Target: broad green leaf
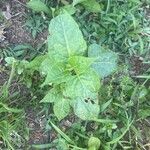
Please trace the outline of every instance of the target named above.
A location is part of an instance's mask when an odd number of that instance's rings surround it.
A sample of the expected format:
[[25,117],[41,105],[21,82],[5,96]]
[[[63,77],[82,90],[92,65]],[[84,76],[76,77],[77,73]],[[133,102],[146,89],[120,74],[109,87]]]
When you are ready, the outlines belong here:
[[98,92],[98,91],[100,87],[100,82],[99,78],[96,73],[92,70],[88,70],[82,74],[78,75],[70,76],[70,77],[67,81],[65,85],[64,94],[65,96],[73,98],[74,97],[88,97],[92,94],[90,93],[94,93]]
[[99,105],[92,100],[92,101],[89,99],[84,99],[80,97],[78,98],[74,101],[74,105],[73,106],[75,114],[80,118],[84,120],[92,120],[98,117],[99,111]]
[[74,56],[70,57],[68,62],[71,67],[72,68],[73,68],[76,74],[80,74],[88,70],[93,62],[94,62],[95,59],[90,58],[81,56]]
[[61,120],[67,116],[69,114],[70,110],[70,103],[69,99],[66,99],[62,97],[61,100],[60,98],[58,102],[57,100],[54,104],[54,108],[52,109],[54,109],[54,113],[59,120]]
[[58,16],[51,20],[49,27],[49,31],[50,35],[48,39],[48,48],[49,56],[52,57],[53,57],[53,59],[57,61],[62,61],[68,60],[66,59],[73,55],[84,55],[87,47],[86,44],[85,40],[84,40],[81,32],[77,24],[69,14],[65,13]]
[[92,63],[92,68],[94,68],[94,69],[98,74],[101,77],[105,77],[111,74],[117,67],[117,56],[114,52],[108,51],[105,50],[100,47],[100,46],[96,44],[92,44],[89,48],[88,52],[88,56],[91,58],[95,58],[95,60],[93,64]]
[[45,59],[41,65],[41,69],[42,73],[47,75],[45,81],[42,86],[46,85],[50,83],[60,83],[64,80],[67,75],[67,72],[65,72],[65,65],[64,63],[56,62],[55,62],[49,58]]
[[42,2],[43,1],[37,0],[30,0],[27,4],[27,6],[35,11],[40,12],[42,11],[49,15],[51,15],[51,10],[46,6],[47,5]]
[[99,3],[95,0],[87,0],[85,1],[84,1],[81,3],[87,10],[91,12],[95,12],[96,13],[101,11],[101,7]]
[[53,106],[54,112],[54,113],[59,120],[61,120],[69,114],[70,110],[70,99],[64,96],[63,95],[61,91],[60,86],[55,86],[55,87],[51,89],[48,93],[41,101],[42,102],[46,103],[50,103],[54,102],[54,108]]

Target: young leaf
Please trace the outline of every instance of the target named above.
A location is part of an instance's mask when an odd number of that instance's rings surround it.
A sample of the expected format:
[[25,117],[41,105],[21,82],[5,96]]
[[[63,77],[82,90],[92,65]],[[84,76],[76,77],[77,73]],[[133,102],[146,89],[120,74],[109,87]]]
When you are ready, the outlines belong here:
[[62,14],[51,20],[49,27],[49,31],[50,35],[48,39],[48,46],[49,56],[51,56],[57,61],[64,61],[69,57],[73,55],[81,55],[85,54],[85,51],[87,47],[86,44],[85,40],[84,40],[81,32],[77,24],[69,14],[65,13],[66,14]]
[[92,65],[92,69],[93,67],[94,69],[98,74],[101,77],[105,77],[111,74],[117,67],[117,56],[114,52],[103,50],[100,46],[96,44],[92,44],[89,48],[88,52],[88,56],[91,58],[95,58],[96,59]]
[[90,100],[90,99],[87,100],[80,97],[78,98],[74,101],[74,105],[73,106],[75,114],[80,118],[84,120],[93,120],[93,119],[98,117],[99,111],[99,105],[91,101]]
[[95,59],[90,58],[81,56],[73,56],[71,57],[70,57],[68,62],[71,67],[73,68],[76,73],[76,74],[80,74],[83,73],[89,69],[91,65],[94,61]]
[[70,99],[63,96],[61,90],[60,86],[54,86],[48,93],[41,101],[42,102],[46,103],[50,103],[54,102],[54,108],[53,106],[54,112],[54,113],[59,120],[61,120],[69,114],[70,110]]
[[54,104],[54,108],[52,109],[54,109],[54,113],[59,120],[61,120],[67,116],[69,114],[70,110],[70,103],[69,99],[66,99],[62,97],[62,98],[55,102]]
[[48,15],[51,15],[51,10],[45,5],[47,4],[45,4],[39,0],[30,0],[27,4],[27,6],[35,11],[39,12],[43,11],[44,12]]

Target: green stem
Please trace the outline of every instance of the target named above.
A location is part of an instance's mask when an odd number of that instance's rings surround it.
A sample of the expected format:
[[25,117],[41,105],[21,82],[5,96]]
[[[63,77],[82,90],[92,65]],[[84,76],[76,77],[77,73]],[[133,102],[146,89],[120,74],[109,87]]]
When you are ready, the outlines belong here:
[[8,91],[13,78],[15,71],[15,60],[13,60],[12,65],[12,66],[9,78],[6,86],[6,90]]
[[106,14],[108,13],[110,6],[110,0],[108,0],[107,3]]

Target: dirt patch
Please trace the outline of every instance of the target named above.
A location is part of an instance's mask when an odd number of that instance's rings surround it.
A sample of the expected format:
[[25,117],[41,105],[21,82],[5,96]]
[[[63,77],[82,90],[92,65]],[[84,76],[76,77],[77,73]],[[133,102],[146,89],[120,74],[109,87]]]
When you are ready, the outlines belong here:
[[13,0],[8,4],[10,4],[10,8],[12,16],[12,18],[10,20],[10,24],[11,24],[9,28],[6,29],[6,38],[10,44],[14,44],[27,43],[33,43],[32,40],[30,33],[27,32],[24,27],[25,19],[26,8],[19,3]]
[[150,132],[149,128],[150,130],[150,126],[149,122],[150,118],[144,121],[143,119],[142,121],[139,125],[138,127],[140,128],[141,134],[141,138],[140,136],[141,140],[138,141],[141,143],[143,143],[141,144],[145,146],[143,147],[147,150],[150,150],[150,144],[149,146],[150,140]]
[[28,126],[30,129],[30,138],[28,144],[29,142],[29,145],[35,144],[39,144],[46,143],[48,138],[48,134],[46,133],[45,132],[45,128],[46,120],[44,115],[38,115],[40,116],[36,115],[39,113],[39,109],[37,112],[37,110],[33,110],[33,108],[28,108],[30,109],[26,110],[27,114],[26,119],[27,117],[27,122]]
[[6,10],[6,7],[9,6],[10,8],[10,10],[11,18],[6,21],[5,26],[5,32],[4,36],[6,37],[3,45],[7,46],[6,45],[6,43],[10,45],[24,44],[25,43],[32,45],[34,47],[38,46],[37,45],[37,44],[42,43],[46,40],[47,36],[47,30],[46,30],[39,34],[38,35],[36,39],[33,39],[31,33],[29,33],[26,29],[25,25],[27,12],[29,11],[26,6],[26,0],[12,0],[5,2],[5,3],[1,9]]
[[144,64],[144,61],[142,57],[133,55],[134,56],[131,56],[129,60],[130,60],[130,75],[132,76],[136,76],[144,74],[150,67],[150,65],[148,64]]

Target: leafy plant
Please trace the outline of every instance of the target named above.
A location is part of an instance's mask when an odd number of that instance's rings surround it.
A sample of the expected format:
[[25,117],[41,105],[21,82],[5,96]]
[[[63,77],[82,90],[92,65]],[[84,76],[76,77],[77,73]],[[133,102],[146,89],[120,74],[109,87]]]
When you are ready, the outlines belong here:
[[[24,69],[28,71],[28,75],[32,75],[35,70],[40,72],[46,77],[44,83],[40,86],[53,85],[41,102],[48,103],[54,103],[53,109],[55,114],[60,121],[65,117],[71,112],[71,108],[73,108],[76,115],[84,120],[93,120],[98,117],[99,111],[98,98],[98,94],[100,87],[100,79],[109,75],[116,69],[117,58],[116,54],[108,50],[103,49],[98,45],[94,44],[89,47],[89,50],[87,50],[87,45],[77,24],[69,14],[65,12],[65,13],[59,15],[51,20],[49,27],[48,48],[48,52],[45,56],[41,56],[37,57],[32,61],[30,63],[26,61],[18,63],[19,72],[22,73]],[[88,52],[89,57],[86,56]]]
[[[92,57],[86,57],[87,47],[86,43],[83,38],[81,31],[76,23],[69,14],[65,13],[66,14],[62,14],[51,20],[49,27],[50,36],[48,38],[48,51],[47,58],[43,61],[41,65],[41,69],[42,73],[46,75],[46,79],[42,86],[47,85],[51,83],[53,87],[43,99],[41,102],[54,103],[54,112],[58,119],[60,120],[68,115],[72,107],[74,111],[77,116],[84,120],[92,120],[98,117],[99,111],[98,98],[98,94],[100,86],[100,82],[99,78],[104,76],[102,74],[109,75],[116,67],[116,58],[115,54],[111,52],[101,53],[101,49],[96,49],[90,50],[94,55],[89,55]],[[99,71],[99,67],[102,67],[103,63],[112,64],[112,67],[108,68],[106,67],[100,70]],[[105,58],[110,56],[112,54],[111,58],[108,58],[107,62],[104,61]],[[109,61],[113,58],[113,62]],[[98,71],[100,76],[96,73]],[[98,55],[97,52],[99,57],[94,57]],[[92,68],[92,64],[94,67]],[[98,68],[94,66],[98,66]]]

